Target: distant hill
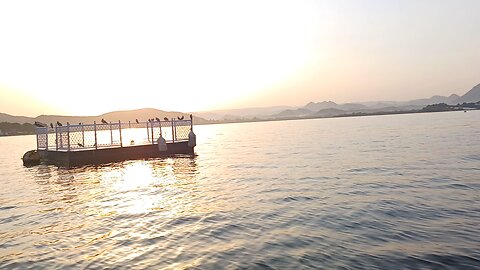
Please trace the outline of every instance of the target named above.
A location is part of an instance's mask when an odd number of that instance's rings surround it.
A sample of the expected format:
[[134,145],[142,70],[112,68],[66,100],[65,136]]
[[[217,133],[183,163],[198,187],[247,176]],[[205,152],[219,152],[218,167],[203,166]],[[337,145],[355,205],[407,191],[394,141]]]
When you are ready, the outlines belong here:
[[458,98],[455,102],[455,104],[462,103],[474,103],[480,101],[480,84],[478,84],[469,91],[464,95]]
[[309,110],[303,108],[300,108],[296,109],[291,109],[285,110],[279,113],[273,115],[271,116],[281,118],[288,117],[296,117],[307,116],[311,114],[313,112]]
[[[279,113],[270,116],[270,118],[301,117],[326,117],[362,112],[372,112],[377,110],[371,108],[365,105],[361,104],[354,103],[338,104],[332,101],[325,101],[321,102],[310,102],[301,108],[285,110]],[[394,111],[399,109],[395,107],[390,107],[389,109],[379,108],[383,111]]]
[[314,102],[310,102],[306,105],[303,108],[307,109],[313,112],[317,112],[321,110],[328,109],[336,109],[344,111],[355,111],[368,109],[369,108],[365,105],[357,103],[352,103],[338,104],[332,101],[325,101],[316,103]]
[[[165,117],[170,119],[175,118],[180,116],[184,116],[185,120],[189,118],[189,113],[178,112],[176,111],[166,111],[150,108],[142,109],[123,111],[115,111],[100,115],[99,117],[104,118],[105,120],[114,122],[120,120],[123,122],[134,121],[139,118],[139,121],[146,121],[150,118],[154,118],[157,117],[161,119]],[[201,117],[197,117],[194,113],[194,123],[199,124],[204,124],[210,122],[205,119]]]
[[395,106],[393,107],[398,107],[404,109],[408,107],[418,109],[430,104],[444,103],[454,105],[452,104],[456,104],[457,99],[461,97],[457,96],[459,95],[453,94],[447,97],[436,95],[429,98],[411,100],[407,101],[386,101],[364,102],[360,103],[372,109],[377,109],[381,108]]
[[325,101],[323,102],[319,102],[317,103],[311,102],[304,106],[304,108],[308,109],[313,112],[317,112],[321,110],[328,109],[336,109],[344,111],[357,110],[361,110],[368,109],[368,107],[362,104],[352,103],[338,104],[332,101]]
[[224,120],[239,119],[259,117],[266,116],[278,113],[285,110],[292,109],[297,109],[291,106],[272,106],[268,107],[256,107],[236,109],[218,110],[209,111],[203,112],[196,112],[195,115],[210,120]]
[[[172,118],[172,117],[183,116],[187,119],[189,118],[189,114],[180,112],[170,112],[149,108],[143,109],[111,112],[96,116],[73,116],[51,115],[42,115],[32,118],[33,117],[14,116],[6,114],[0,114],[0,122],[21,123],[33,123],[36,121],[44,123],[54,123],[57,121],[64,123],[68,122],[78,124],[79,122],[86,123],[100,122],[102,118],[109,122],[116,122],[120,121],[125,122],[131,121],[133,122],[137,119],[142,122],[146,121],[150,118],[157,117],[161,119],[165,117]],[[194,124],[204,124],[210,122],[205,119],[194,115]]]
[[[241,121],[285,119],[312,117],[326,117],[344,115],[351,115],[383,113],[390,113],[420,110],[428,105],[444,103],[448,105],[453,105],[465,103],[474,103],[480,101],[480,83],[462,96],[454,94],[447,97],[438,95],[428,98],[405,101],[384,101],[353,103],[338,104],[332,101],[310,102],[303,107],[282,106],[259,107],[198,112],[194,113],[194,123],[199,124],[216,123],[224,121],[229,122]],[[45,123],[54,123],[57,121],[64,123],[68,122],[73,123],[93,123],[93,121],[99,122],[103,118],[107,121],[116,122],[120,120],[124,122],[139,120],[140,121],[145,121],[150,118],[158,117],[162,119],[166,117],[170,118],[180,116],[188,117],[190,113],[174,112],[169,112],[150,108],[134,110],[109,112],[98,116],[76,116],[42,115],[35,117],[14,116],[3,113],[0,113],[0,122],[21,123],[33,123],[37,121]]]
[[0,122],[19,123],[34,123],[35,120],[32,119],[34,118],[22,116],[13,116],[8,114],[2,113],[0,113]]
[[471,90],[461,97],[455,94],[453,94],[447,97],[436,95],[429,98],[419,99],[407,101],[384,101],[374,102],[338,104],[332,101],[310,102],[304,106],[296,109],[292,108],[270,115],[267,119],[303,117],[325,117],[346,115],[353,114],[360,114],[390,113],[410,111],[419,111],[426,106],[434,104],[438,104],[455,105],[459,103],[463,103],[476,102],[480,100],[480,83]]
[[339,105],[332,101],[323,101],[321,102],[310,102],[303,107],[304,108],[312,112],[315,112],[324,109],[333,108],[335,108]]
[[314,115],[312,116],[324,117],[328,117],[341,115],[346,113],[346,111],[340,109],[334,108],[326,108],[328,109],[323,109],[311,115]]
[[461,97],[455,94],[453,94],[449,96],[448,97],[436,95],[426,99],[420,99],[408,101],[401,105],[425,105],[441,103],[451,104],[455,104],[456,100]]

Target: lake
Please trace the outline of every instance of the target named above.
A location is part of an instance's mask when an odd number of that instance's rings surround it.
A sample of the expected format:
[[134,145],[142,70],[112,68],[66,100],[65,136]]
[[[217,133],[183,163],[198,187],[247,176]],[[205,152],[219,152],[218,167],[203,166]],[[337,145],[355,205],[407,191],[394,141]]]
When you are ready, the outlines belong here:
[[28,168],[22,167],[21,156],[36,145],[34,136],[0,137],[0,268],[30,269],[34,268],[191,269],[393,269],[480,269],[480,111],[470,111],[303,120],[195,126],[197,140],[196,155],[192,157],[138,160],[70,169],[44,165]]

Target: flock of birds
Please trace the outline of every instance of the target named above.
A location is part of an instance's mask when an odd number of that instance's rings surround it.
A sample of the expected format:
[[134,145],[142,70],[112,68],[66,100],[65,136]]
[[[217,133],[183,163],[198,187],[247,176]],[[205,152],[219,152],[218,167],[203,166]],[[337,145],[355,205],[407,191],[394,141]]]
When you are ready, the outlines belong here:
[[[47,124],[36,121],[34,124],[35,126],[40,127],[48,127],[48,125]],[[153,117],[155,118],[148,119],[148,122],[156,122],[154,121],[160,122],[161,120],[157,117]],[[106,120],[102,118],[101,121],[101,123],[106,124],[110,124]],[[61,122],[57,121],[56,124],[56,126],[63,126],[63,124]],[[179,120],[184,120],[184,116],[183,115],[176,118]],[[169,118],[165,117],[164,116],[164,121],[170,121]],[[135,122],[138,124],[140,124],[139,120],[135,118]],[[51,122],[49,127],[54,128],[54,126]],[[192,121],[193,117],[192,114],[190,114],[190,118]],[[67,121],[67,125],[70,125],[69,121],[68,123]],[[81,121],[78,125],[82,125]],[[174,120],[173,117],[172,120]]]

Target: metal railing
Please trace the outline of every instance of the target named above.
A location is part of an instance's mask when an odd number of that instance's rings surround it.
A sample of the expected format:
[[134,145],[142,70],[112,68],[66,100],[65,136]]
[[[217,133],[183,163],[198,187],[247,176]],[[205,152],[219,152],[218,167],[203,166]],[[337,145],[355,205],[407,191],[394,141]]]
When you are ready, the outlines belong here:
[[97,124],[95,121],[93,124],[66,125],[49,127],[36,127],[37,150],[63,151],[73,151],[104,148],[111,147],[125,147],[139,145],[156,144],[160,134],[167,142],[188,141],[188,135],[192,127],[192,120],[172,120],[170,121],[160,121],[134,122],[123,123],[119,121],[115,122]]

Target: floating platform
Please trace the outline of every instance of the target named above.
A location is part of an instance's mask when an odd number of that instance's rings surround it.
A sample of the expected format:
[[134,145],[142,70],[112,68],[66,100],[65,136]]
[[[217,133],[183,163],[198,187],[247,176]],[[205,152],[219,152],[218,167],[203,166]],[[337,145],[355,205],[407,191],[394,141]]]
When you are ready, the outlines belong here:
[[75,167],[96,164],[101,164],[119,161],[137,159],[155,158],[162,157],[173,156],[182,154],[186,155],[190,155],[194,154],[194,148],[188,146],[188,141],[183,141],[181,142],[177,142],[167,143],[167,150],[162,152],[159,151],[158,144],[121,147],[114,147],[74,151],[63,151],[41,150],[37,150],[42,161],[46,163],[64,167]]
[[24,165],[32,165],[40,163],[52,164],[64,167],[74,167],[101,164],[125,160],[155,158],[179,155],[193,155],[196,144],[196,138],[193,132],[192,116],[189,120],[170,120],[161,121],[152,119],[146,122],[125,123],[119,122],[109,123],[102,119],[102,124],[92,123],[94,124],[62,125],[44,125],[36,127],[37,150],[33,150],[26,153],[23,158]]

